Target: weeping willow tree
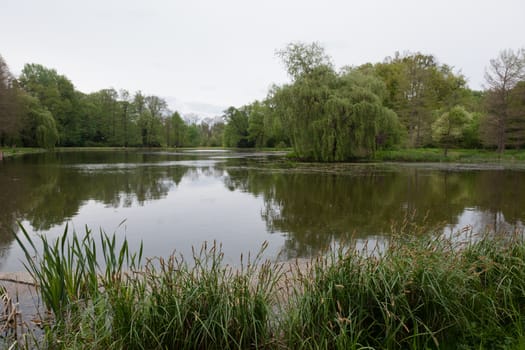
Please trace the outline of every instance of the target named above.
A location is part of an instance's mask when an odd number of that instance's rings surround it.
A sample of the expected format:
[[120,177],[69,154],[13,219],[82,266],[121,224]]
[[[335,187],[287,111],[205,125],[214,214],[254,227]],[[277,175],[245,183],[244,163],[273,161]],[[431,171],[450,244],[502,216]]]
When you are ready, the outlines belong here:
[[38,125],[36,128],[36,137],[37,143],[41,148],[51,149],[55,146],[59,139],[56,123],[53,117],[49,111],[42,110],[37,112],[36,117]]
[[25,110],[24,113],[26,119],[25,123],[26,127],[22,131],[22,138],[26,146],[36,146],[48,149],[53,149],[59,140],[59,134],[55,120],[52,114],[44,107],[40,103],[36,98],[25,94],[20,97],[22,99]]
[[[314,67],[286,67],[294,82],[279,89],[274,94],[274,103],[277,107],[285,125],[290,132],[294,150],[299,157],[316,161],[342,161],[370,155],[378,148],[388,146],[399,142],[401,128],[396,113],[382,105],[385,85],[377,78],[352,69],[347,69],[341,74],[336,73],[324,52],[319,47],[298,49],[301,44],[288,45],[286,50],[279,52],[286,64],[314,64]],[[287,56],[318,54],[317,58],[292,58]]]

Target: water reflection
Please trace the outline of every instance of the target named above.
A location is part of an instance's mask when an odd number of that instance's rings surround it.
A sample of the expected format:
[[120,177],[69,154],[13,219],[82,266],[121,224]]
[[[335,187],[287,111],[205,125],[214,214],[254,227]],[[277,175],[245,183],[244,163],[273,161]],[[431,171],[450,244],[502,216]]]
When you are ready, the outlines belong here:
[[[3,248],[0,253],[0,264],[16,255],[12,242],[17,220],[25,221],[33,232],[49,233],[70,219],[79,227],[89,221],[104,227],[128,218],[128,236],[139,241],[143,239],[151,255],[169,254],[173,246],[188,251],[188,246],[198,244],[200,240],[216,240],[229,243],[231,253],[238,256],[239,251],[255,249],[263,240],[271,240],[273,245],[268,254],[283,259],[314,256],[343,241],[373,239],[379,242],[391,232],[391,226],[410,215],[414,221],[439,229],[454,230],[469,224],[480,230],[487,226],[508,231],[521,226],[525,215],[525,172],[514,170],[474,169],[457,172],[454,167],[434,169],[428,166],[358,165],[296,165],[264,153],[200,152],[83,152],[46,154],[7,160],[0,164],[0,244]],[[7,262],[1,269],[14,266]]]
[[[512,230],[517,227],[521,227],[525,212],[522,199],[525,193],[523,172],[494,170],[463,171],[422,169],[415,167],[398,167],[393,170],[369,168],[363,172],[361,164],[354,169],[350,166],[345,173],[315,172],[283,172],[265,173],[252,169],[231,169],[226,184],[229,188],[234,188],[260,195],[264,198],[264,208],[261,214],[267,225],[268,232],[284,232],[288,233],[283,252],[286,258],[310,256],[329,249],[336,242],[388,235],[392,230],[392,225],[400,225],[407,217],[422,225],[440,230],[447,228],[453,231],[468,225],[479,231],[489,227],[495,230]],[[472,212],[476,215],[465,215]]]

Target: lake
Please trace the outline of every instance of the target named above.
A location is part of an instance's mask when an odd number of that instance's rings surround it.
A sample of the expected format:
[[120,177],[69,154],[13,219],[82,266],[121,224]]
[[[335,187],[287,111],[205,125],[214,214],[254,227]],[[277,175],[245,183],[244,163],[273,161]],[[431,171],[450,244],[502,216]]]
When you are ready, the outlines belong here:
[[434,228],[439,232],[455,232],[468,225],[478,232],[487,228],[509,231],[522,228],[525,217],[525,171],[521,169],[507,169],[498,165],[416,164],[307,164],[290,162],[282,153],[262,152],[240,152],[221,150],[187,150],[178,152],[126,151],[97,151],[46,153],[6,159],[0,163],[0,271],[23,271],[21,251],[14,240],[13,232],[20,233],[16,221],[21,222],[30,235],[41,234],[56,238],[67,226],[82,234],[87,226],[94,232],[103,231],[128,239],[131,249],[137,249],[142,241],[145,256],[167,256],[175,251],[189,258],[193,247],[200,247],[204,241],[221,243],[226,263],[237,264],[241,255],[256,254],[264,241],[269,242],[263,257],[279,261],[316,256],[342,243],[357,239],[358,244],[387,242],[393,227],[398,228],[407,222]]

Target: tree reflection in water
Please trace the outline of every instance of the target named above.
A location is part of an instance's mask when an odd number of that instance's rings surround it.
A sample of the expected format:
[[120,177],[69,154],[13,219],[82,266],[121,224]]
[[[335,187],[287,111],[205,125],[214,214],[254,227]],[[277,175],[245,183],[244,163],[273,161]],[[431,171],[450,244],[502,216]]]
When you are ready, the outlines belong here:
[[[338,164],[332,165],[306,164],[290,164],[281,158],[274,158],[255,153],[216,156],[212,153],[79,152],[73,153],[52,153],[5,160],[0,166],[0,251],[0,262],[12,243],[17,220],[29,222],[34,231],[44,232],[73,218],[88,201],[100,202],[109,209],[146,206],[151,201],[160,202],[184,180],[205,186],[209,183],[217,184],[225,190],[219,194],[229,198],[219,201],[223,207],[229,200],[245,198],[230,196],[236,192],[244,192],[259,200],[261,225],[267,229],[259,235],[263,241],[271,233],[283,235],[280,258],[312,257],[344,242],[355,239],[361,242],[372,239],[383,244],[395,225],[399,225],[408,217],[415,223],[439,230],[454,230],[466,225],[476,225],[477,230],[489,226],[497,230],[511,230],[522,225],[525,215],[525,172],[516,170],[475,170],[461,171],[417,165]],[[195,223],[171,222],[165,226],[177,232],[177,227],[196,227]],[[240,211],[237,216],[228,220],[232,233],[237,221],[248,215]],[[224,208],[217,208],[217,213],[232,213]],[[222,233],[230,228],[216,227]],[[196,232],[182,232],[190,237]],[[155,239],[154,231],[147,239]],[[186,218],[195,221],[198,215]],[[199,207],[189,209],[198,213]]]
[[438,170],[413,167],[400,167],[379,170],[374,167],[363,170],[363,166],[356,166],[355,171],[350,167],[344,173],[283,171],[266,172],[250,169],[240,169],[230,170],[227,186],[263,196],[264,206],[261,215],[266,222],[268,232],[283,232],[287,234],[283,253],[286,259],[298,257],[311,257],[327,250],[336,242],[387,236],[391,233],[393,225],[399,225],[408,218],[415,223],[439,231],[446,227],[458,229],[459,218],[463,216],[466,209],[476,212],[476,222],[464,223],[482,229],[488,226],[497,230],[519,228],[525,215],[524,197],[525,193],[525,173],[517,171],[487,170],[467,171]]

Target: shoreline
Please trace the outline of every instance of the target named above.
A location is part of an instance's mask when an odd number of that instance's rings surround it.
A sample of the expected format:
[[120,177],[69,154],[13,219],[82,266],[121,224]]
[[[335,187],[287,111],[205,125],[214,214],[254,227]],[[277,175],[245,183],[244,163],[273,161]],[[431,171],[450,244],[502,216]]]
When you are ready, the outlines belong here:
[[296,164],[322,164],[326,165],[379,163],[383,164],[394,163],[409,163],[446,164],[453,165],[457,164],[502,166],[506,168],[516,167],[521,168],[525,167],[525,150],[506,149],[501,155],[494,150],[480,149],[451,149],[445,158],[441,148],[414,148],[391,150],[380,150],[367,157],[338,162],[312,162],[294,158],[294,152],[290,149],[247,148],[207,147],[183,148],[161,147],[152,148],[136,147],[57,147],[51,150],[40,148],[8,147],[0,147],[0,160],[18,157],[24,155],[50,152],[55,153],[74,152],[113,151],[117,152],[128,151],[146,151],[189,150],[228,150],[259,153],[278,154]]

